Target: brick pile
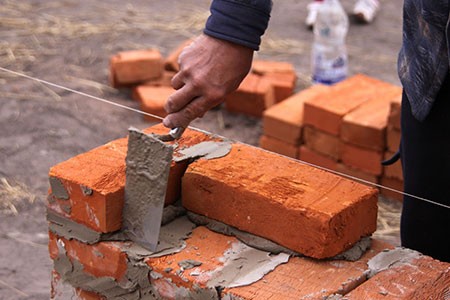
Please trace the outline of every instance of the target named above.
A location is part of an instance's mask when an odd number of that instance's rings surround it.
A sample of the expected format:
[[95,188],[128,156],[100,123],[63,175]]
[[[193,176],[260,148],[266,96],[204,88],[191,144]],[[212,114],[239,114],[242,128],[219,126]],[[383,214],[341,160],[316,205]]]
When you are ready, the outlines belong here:
[[[389,116],[391,109],[391,103],[399,103],[401,88],[397,86],[362,75],[357,75],[333,86],[326,86],[316,85],[298,93],[264,112],[263,125],[263,135],[260,141],[260,146],[268,150],[272,151],[332,170],[375,183],[385,182],[392,179],[391,176],[385,176],[381,161],[393,151],[388,146],[388,138],[392,138],[394,125],[388,125]],[[387,173],[392,174],[392,168]],[[387,139],[387,131],[390,135]]]
[[[74,157],[51,168],[48,202],[49,238],[49,254],[54,263],[52,275],[52,299],[309,299],[321,299],[332,296],[344,295],[350,299],[400,299],[425,298],[434,299],[447,293],[450,280],[450,265],[404,249],[395,249],[387,244],[373,240],[369,250],[352,262],[338,257],[328,258],[348,249],[375,231],[378,192],[374,189],[257,148],[231,142],[231,150],[227,155],[213,159],[199,159],[192,161],[172,162],[165,203],[169,205],[181,198],[183,207],[190,212],[238,230],[268,239],[292,251],[303,253],[309,257],[292,256],[267,272],[261,273],[259,263],[276,255],[264,254],[255,266],[247,264],[248,259],[236,259],[236,253],[261,253],[234,237],[212,231],[206,227],[188,222],[184,215],[166,225],[168,236],[176,235],[181,223],[190,234],[185,237],[185,245],[176,251],[155,255],[128,240],[121,232],[124,197],[127,139],[122,138]],[[218,138],[188,128],[182,138],[174,144],[174,157],[179,157],[182,150],[205,141],[223,141]],[[162,125],[156,125],[143,131],[161,134],[168,132]]]
[[[158,49],[137,50],[120,52],[110,58],[110,84],[116,88],[132,88],[132,99],[140,103],[140,110],[155,115],[162,118],[166,116],[164,105],[167,99],[174,91],[171,85],[171,79],[179,69],[178,58],[182,50],[192,42],[191,38],[182,43],[164,58]],[[292,95],[294,91],[297,77],[293,65],[289,63],[263,60],[254,60],[251,71],[246,77],[236,91],[226,96],[225,106],[228,111],[257,117],[261,117],[264,110]],[[144,116],[149,122],[158,120],[150,116]]]

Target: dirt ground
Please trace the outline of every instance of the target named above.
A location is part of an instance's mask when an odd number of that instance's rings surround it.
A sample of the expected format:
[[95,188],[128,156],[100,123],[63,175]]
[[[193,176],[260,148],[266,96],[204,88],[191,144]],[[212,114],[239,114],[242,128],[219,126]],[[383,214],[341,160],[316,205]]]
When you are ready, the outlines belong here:
[[[143,121],[141,115],[95,101],[0,71],[0,299],[49,299],[51,262],[47,253],[47,226],[45,218],[45,202],[48,185],[47,175],[50,167],[69,158],[112,140],[126,135],[129,127],[145,128],[152,124]],[[208,14],[209,0],[98,1],[78,0],[30,0],[26,1],[0,0],[0,66],[114,101],[127,106],[138,108],[135,102],[130,101],[129,91],[116,91],[108,86],[108,58],[119,51],[157,47],[165,55],[183,41],[200,33]],[[347,41],[350,60],[351,74],[362,73],[399,85],[396,73],[396,60],[401,41],[401,0],[381,0],[382,10],[372,25],[351,24]],[[295,65],[299,77],[298,90],[310,86],[309,57],[313,35],[303,24],[306,14],[307,0],[275,1],[270,27],[257,58],[288,61]],[[223,110],[215,110],[191,125],[237,140],[256,145],[261,132],[261,120],[227,113]],[[398,245],[398,222],[400,205],[389,201],[380,200],[379,229],[374,235]],[[343,0],[344,8],[350,13],[354,1]]]

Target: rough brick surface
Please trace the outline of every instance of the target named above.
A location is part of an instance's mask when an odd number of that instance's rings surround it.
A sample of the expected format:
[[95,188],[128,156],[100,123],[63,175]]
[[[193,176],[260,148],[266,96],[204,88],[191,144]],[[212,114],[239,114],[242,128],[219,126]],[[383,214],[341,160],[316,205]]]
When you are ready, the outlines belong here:
[[381,175],[383,170],[381,163],[383,159],[383,152],[378,151],[351,145],[347,143],[342,143],[342,149],[341,156],[342,162],[348,166],[353,168],[358,169],[367,173],[375,175]]
[[264,111],[265,110],[275,104],[274,88],[268,81],[262,80],[262,76],[251,73],[249,73],[244,79],[238,89],[225,97],[225,106],[228,111],[232,112],[245,114],[250,116],[261,117]]
[[336,161],[328,156],[326,156],[315,151],[311,149],[306,146],[302,145],[299,149],[299,159],[308,163],[322,167],[331,170],[336,170],[336,169],[338,165],[337,161]]
[[295,70],[294,66],[290,63],[286,62],[278,61],[260,60],[257,59],[253,60],[252,65],[251,72],[259,75],[278,74],[295,74]]
[[156,117],[145,115],[144,114],[144,118],[150,121],[158,121],[166,116],[167,112],[165,111],[164,106],[169,96],[174,93],[175,90],[171,87],[165,86],[150,86],[142,85],[136,87],[133,91],[133,98],[141,103],[141,110],[150,114],[158,116]]
[[300,299],[304,300],[309,299],[324,299],[328,296],[335,294],[345,294],[366,280],[364,272],[367,267],[367,261],[382,250],[392,248],[392,246],[376,240],[373,240],[371,249],[359,260],[355,262],[341,261],[321,261],[295,257],[290,259],[288,263],[279,266],[273,271],[265,276],[263,279],[248,286],[226,289],[222,292],[222,296],[231,295],[240,299],[266,299],[281,300]]
[[265,135],[276,138],[291,144],[300,144],[302,139],[303,115],[305,101],[315,97],[329,88],[323,85],[316,85],[293,95],[287,99],[269,108],[264,112],[263,121],[263,130]]
[[150,49],[148,50],[137,50],[121,52],[111,57],[110,62],[110,82],[113,87],[123,87],[135,85],[143,82],[161,77],[163,70],[163,59],[158,49]]
[[304,126],[304,141],[306,146],[311,149],[321,154],[328,156],[336,161],[340,160],[341,152],[341,147],[342,143],[339,137],[330,134],[310,126]]
[[[127,138],[122,138],[74,157],[51,168],[49,173],[51,184],[50,194],[48,198],[48,207],[54,211],[74,221],[85,225],[97,231],[105,233],[115,231],[121,228],[122,218],[122,210],[124,202],[124,193],[126,169]],[[175,202],[179,197],[181,189],[181,178],[187,166],[186,162],[176,163],[172,161],[165,202],[169,204]],[[194,130],[187,129],[180,140],[178,140],[174,155],[177,155],[177,150],[187,146],[191,146],[203,141],[211,140],[210,136]],[[159,123],[143,131],[147,133],[167,134],[169,130]]]
[[291,96],[294,92],[296,80],[297,78],[295,74],[283,74],[271,73],[263,76],[262,80],[268,82],[268,84],[273,86],[274,90],[275,103],[279,103]]
[[354,110],[344,116],[340,135],[343,140],[354,145],[380,151],[384,151],[386,147],[386,130],[391,107],[390,105],[393,98],[400,98],[402,91],[403,90],[399,87],[392,85],[392,86],[381,89],[374,98],[364,103]]
[[348,294],[343,298],[348,300],[359,299],[441,299],[445,300],[450,298],[450,264],[437,261],[427,256],[423,256],[409,263],[396,266],[390,268],[377,274]]
[[373,233],[376,228],[377,202],[377,190],[356,183],[274,154],[236,143],[229,154],[223,158],[212,160],[199,160],[190,165],[182,180],[183,205],[189,210],[223,222],[248,232],[267,238],[291,249],[312,257],[321,258],[333,256],[347,249],[362,237]]
[[331,134],[338,136],[340,133],[341,126],[344,116],[355,109],[368,100],[377,98],[378,93],[393,86],[389,84],[363,75],[356,75],[331,87],[329,91],[305,102],[304,123],[315,127]]
[[262,135],[259,141],[259,144],[261,148],[293,158],[297,158],[298,150],[298,146],[296,145],[290,144],[272,137]]

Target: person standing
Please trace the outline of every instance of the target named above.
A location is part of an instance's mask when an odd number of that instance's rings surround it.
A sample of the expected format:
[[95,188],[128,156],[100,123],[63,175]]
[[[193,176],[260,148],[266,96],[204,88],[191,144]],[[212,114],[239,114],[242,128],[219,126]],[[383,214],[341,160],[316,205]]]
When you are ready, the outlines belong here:
[[[352,13],[356,20],[362,23],[371,23],[380,9],[380,5],[379,0],[357,0],[354,5],[353,9],[353,13]],[[307,5],[307,17],[305,23],[308,28],[312,29],[316,20],[318,11],[324,0],[315,0]]]
[[[402,136],[400,149],[404,178],[404,192],[429,200],[433,203],[405,195],[401,220],[401,241],[403,246],[416,250],[440,260],[450,262],[450,79],[449,75],[450,9],[448,0],[405,0],[403,11],[403,40],[398,59],[398,73],[403,86],[402,113]],[[270,0],[213,0],[211,4],[211,14],[206,23],[204,33],[189,46],[185,48],[179,58],[180,70],[173,78],[172,84],[176,91],[168,99],[165,108],[168,114],[162,123],[168,128],[187,127],[190,122],[223,101],[224,96],[237,88],[250,69],[253,53],[259,49],[260,42],[269,22],[272,3]]]

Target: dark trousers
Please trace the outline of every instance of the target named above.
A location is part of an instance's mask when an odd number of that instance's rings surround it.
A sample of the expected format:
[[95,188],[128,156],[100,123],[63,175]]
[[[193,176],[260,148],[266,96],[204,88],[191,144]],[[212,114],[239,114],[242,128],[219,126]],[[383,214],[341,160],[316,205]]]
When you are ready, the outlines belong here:
[[[411,108],[407,96],[403,92],[401,125],[402,131],[402,140],[400,149],[404,178],[404,192],[428,199],[445,205],[450,206],[450,75],[446,81],[439,94],[429,116],[422,122],[417,121],[411,113]],[[413,249],[440,260],[450,262],[450,209],[433,204],[404,195],[403,209],[401,219],[401,234],[402,246]]]

